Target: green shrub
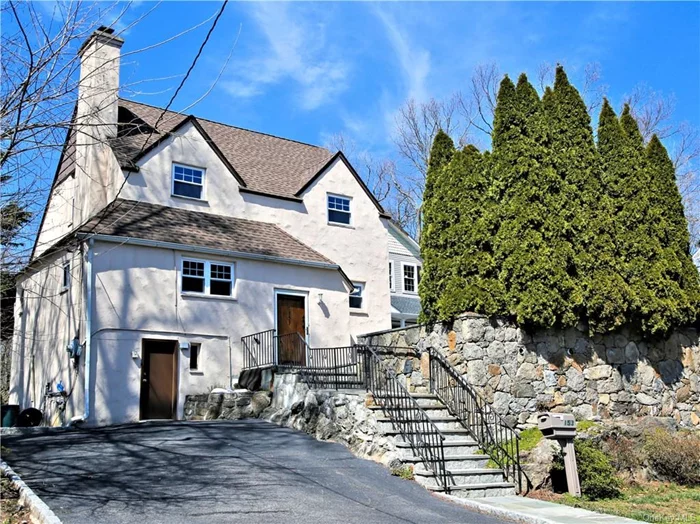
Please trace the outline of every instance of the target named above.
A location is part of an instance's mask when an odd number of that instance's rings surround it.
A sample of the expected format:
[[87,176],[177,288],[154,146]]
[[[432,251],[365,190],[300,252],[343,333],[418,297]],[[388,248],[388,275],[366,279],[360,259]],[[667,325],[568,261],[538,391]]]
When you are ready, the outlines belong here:
[[672,433],[664,429],[659,428],[649,433],[645,437],[644,449],[650,465],[656,474],[664,478],[685,485],[700,485],[700,435],[693,433],[678,432]]
[[[616,475],[616,471],[606,453],[596,447],[592,441],[577,439],[574,442],[578,470],[581,487],[582,495],[590,500],[617,498],[622,495],[621,490],[622,482]],[[552,475],[561,476],[564,472],[564,464],[563,453],[555,459],[552,469]]]
[[606,438],[602,443],[602,449],[608,454],[615,469],[621,472],[631,472],[641,467],[645,461],[646,457],[644,452],[640,443],[622,435],[612,434]]
[[391,469],[391,475],[399,477],[405,480],[413,480],[414,478],[413,468],[409,465],[404,465],[396,467]]

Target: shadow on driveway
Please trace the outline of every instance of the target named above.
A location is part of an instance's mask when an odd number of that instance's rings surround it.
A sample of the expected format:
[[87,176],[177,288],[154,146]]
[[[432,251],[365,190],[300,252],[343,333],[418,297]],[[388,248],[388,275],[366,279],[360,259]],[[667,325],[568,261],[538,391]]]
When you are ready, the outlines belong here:
[[3,446],[12,449],[6,460],[65,523],[237,523],[400,523],[463,523],[488,524],[502,521],[471,512],[457,505],[438,499],[416,484],[392,476],[381,465],[354,457],[343,445],[318,441],[305,434],[258,420],[239,421],[144,423],[50,434],[3,438]]

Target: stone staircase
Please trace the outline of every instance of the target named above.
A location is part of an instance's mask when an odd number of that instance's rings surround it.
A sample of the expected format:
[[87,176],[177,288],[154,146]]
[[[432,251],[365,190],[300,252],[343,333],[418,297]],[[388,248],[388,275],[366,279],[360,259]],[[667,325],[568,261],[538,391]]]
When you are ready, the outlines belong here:
[[[501,470],[487,467],[490,458],[479,447],[468,431],[447,409],[436,395],[424,393],[411,393],[411,395],[445,437],[444,444],[445,468],[447,472],[450,494],[463,498],[474,498],[515,494],[514,484],[506,481]],[[379,431],[387,436],[395,438],[401,461],[405,464],[412,466],[415,480],[429,490],[439,492],[448,491],[441,484],[433,472],[427,469],[420,458],[414,454],[410,444],[404,440],[400,432],[392,423],[391,419],[384,414],[382,404],[381,395],[374,395],[375,404],[369,408],[378,412]]]

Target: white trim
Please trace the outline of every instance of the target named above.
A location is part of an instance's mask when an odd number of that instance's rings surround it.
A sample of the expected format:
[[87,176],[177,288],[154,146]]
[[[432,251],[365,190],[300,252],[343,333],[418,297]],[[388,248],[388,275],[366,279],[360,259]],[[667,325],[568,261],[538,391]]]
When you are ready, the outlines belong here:
[[[294,289],[278,288],[274,288],[273,293],[274,324],[275,335],[281,335],[277,332],[278,320],[278,311],[277,307],[278,299],[277,300],[278,295],[299,296],[304,297],[305,325],[304,327],[305,333],[304,339],[308,350],[309,344],[309,328],[310,320],[309,299],[309,291]],[[275,360],[275,364],[277,364],[278,354],[277,348],[275,348],[274,356]],[[305,351],[306,364],[308,365],[309,359],[309,352]]]
[[[344,195],[327,192],[326,195],[326,213],[327,223],[330,225],[354,228],[354,224],[352,208],[352,197]],[[347,213],[349,216],[349,222],[346,224],[341,222],[337,222],[330,220],[330,216],[329,201],[328,202],[329,197],[340,198],[344,199],[348,201],[349,212],[334,210],[343,213]]]
[[[418,295],[418,273],[417,269],[418,265],[414,263],[405,262],[401,262],[401,289],[404,294],[413,295]],[[405,289],[405,276],[404,267],[414,267],[414,275],[413,279],[414,283],[414,291],[409,291]]]
[[[172,162],[171,167],[171,196],[181,198],[186,198],[199,201],[206,201],[206,168],[182,163],[180,162]],[[202,183],[199,184],[192,182],[183,181],[177,180],[182,183],[201,187],[201,197],[199,198],[176,194],[174,190],[176,181],[174,170],[176,166],[189,169],[195,169],[202,172]]]
[[390,288],[389,288],[391,292],[395,292],[396,290],[395,279],[396,279],[395,270],[395,264],[393,260],[389,260],[390,284]]

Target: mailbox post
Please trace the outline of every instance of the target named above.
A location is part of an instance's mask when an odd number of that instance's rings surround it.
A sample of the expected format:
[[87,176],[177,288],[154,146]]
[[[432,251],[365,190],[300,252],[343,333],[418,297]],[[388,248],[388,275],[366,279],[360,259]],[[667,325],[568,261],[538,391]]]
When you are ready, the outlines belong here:
[[550,413],[540,413],[538,416],[538,427],[546,438],[558,441],[563,451],[565,468],[568,490],[570,494],[577,497],[581,497],[581,492],[576,461],[574,445],[574,439],[576,431],[576,425],[574,417],[570,414]]

